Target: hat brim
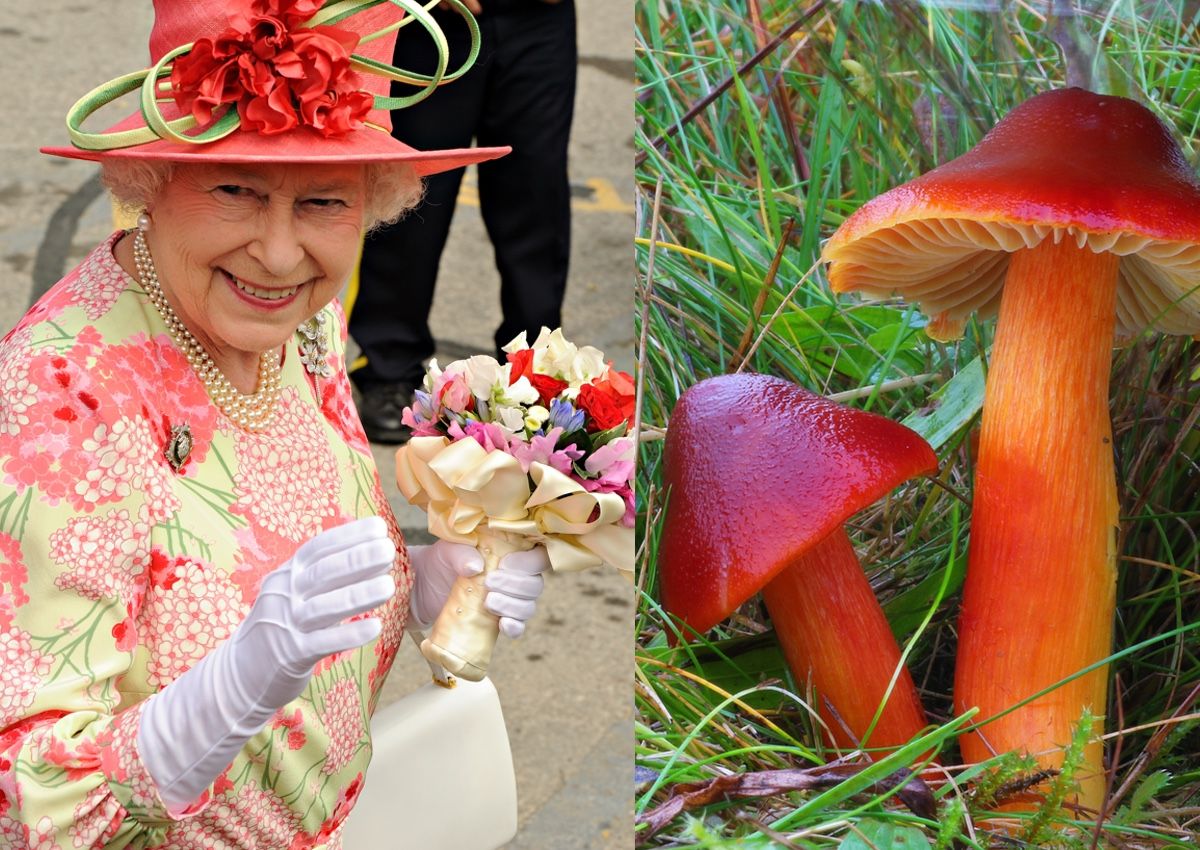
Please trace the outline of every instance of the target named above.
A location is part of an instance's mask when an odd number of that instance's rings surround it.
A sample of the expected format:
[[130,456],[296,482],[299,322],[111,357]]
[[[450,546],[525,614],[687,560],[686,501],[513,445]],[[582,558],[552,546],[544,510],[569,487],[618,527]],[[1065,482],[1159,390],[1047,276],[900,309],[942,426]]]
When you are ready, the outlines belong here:
[[[40,148],[43,154],[99,162],[118,160],[148,160],[178,162],[249,164],[409,162],[420,176],[426,176],[501,157],[510,152],[510,147],[479,147],[422,151],[402,143],[383,130],[367,127],[352,132],[340,138],[327,138],[310,128],[300,127],[285,133],[269,136],[248,132],[237,132],[215,142],[195,145],[159,140],[131,147],[102,151],[85,150],[71,146]],[[112,129],[121,129],[125,122]]]

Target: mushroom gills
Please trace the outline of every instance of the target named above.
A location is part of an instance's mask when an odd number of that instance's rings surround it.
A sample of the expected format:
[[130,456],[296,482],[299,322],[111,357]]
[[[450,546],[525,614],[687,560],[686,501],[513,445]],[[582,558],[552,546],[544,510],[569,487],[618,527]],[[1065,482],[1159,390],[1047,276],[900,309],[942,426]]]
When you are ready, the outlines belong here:
[[[1089,232],[1081,228],[952,218],[926,218],[902,222],[870,234],[837,251],[836,291],[858,291],[871,298],[901,297],[958,329],[972,311],[986,318],[996,313],[1011,253],[1036,246],[1048,239],[1056,244],[1064,240],[1095,253],[1110,253],[1120,256],[1116,334],[1125,339],[1151,327],[1162,332],[1185,335],[1200,334],[1200,288],[1190,282],[1200,271],[1200,247],[1182,242],[1157,242],[1144,235],[1116,232]],[[946,338],[934,328],[936,339]]]

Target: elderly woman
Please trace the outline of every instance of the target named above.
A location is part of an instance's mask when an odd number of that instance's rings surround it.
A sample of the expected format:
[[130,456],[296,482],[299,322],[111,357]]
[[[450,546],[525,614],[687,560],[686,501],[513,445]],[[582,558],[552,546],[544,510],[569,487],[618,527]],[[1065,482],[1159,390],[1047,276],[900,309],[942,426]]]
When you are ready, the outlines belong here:
[[[419,196],[421,175],[503,154],[503,149],[418,152],[390,138],[387,109],[404,104],[386,97],[395,24],[408,12],[423,27],[429,17],[411,2],[342,2],[332,17],[318,0],[158,0],[150,53],[162,72],[152,71],[141,111],[103,134],[82,131],[80,115],[132,88],[124,77],[82,99],[69,120],[75,146],[46,152],[99,161],[116,196],[143,209],[136,231],[115,233],[39,301],[0,347],[0,848],[333,848],[372,751],[367,723],[409,617],[432,622],[454,578],[483,568],[475,550],[449,543],[405,549],[353,407],[343,359],[346,326],[334,296],[352,271],[364,228],[396,216]],[[519,633],[540,591],[544,549],[509,556],[489,581],[488,603],[509,635]]]

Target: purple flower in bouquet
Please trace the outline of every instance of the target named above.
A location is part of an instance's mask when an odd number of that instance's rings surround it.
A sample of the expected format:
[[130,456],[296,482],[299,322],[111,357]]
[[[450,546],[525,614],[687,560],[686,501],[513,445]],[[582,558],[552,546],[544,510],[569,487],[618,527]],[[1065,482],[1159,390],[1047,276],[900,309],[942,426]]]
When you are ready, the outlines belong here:
[[413,431],[413,436],[438,436],[441,432],[438,427],[438,411],[431,394],[417,389],[414,394],[414,403],[410,406],[403,409],[402,416],[402,423]]
[[560,428],[563,433],[571,434],[584,429],[586,418],[585,412],[576,408],[568,399],[553,399],[550,404],[547,426],[551,428]]

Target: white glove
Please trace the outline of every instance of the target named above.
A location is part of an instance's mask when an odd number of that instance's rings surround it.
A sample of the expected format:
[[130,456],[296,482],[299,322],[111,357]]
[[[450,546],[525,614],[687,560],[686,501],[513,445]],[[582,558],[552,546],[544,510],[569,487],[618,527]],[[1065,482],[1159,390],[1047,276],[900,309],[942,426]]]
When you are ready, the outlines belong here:
[[[476,549],[468,545],[439,540],[428,546],[410,546],[408,550],[414,574],[414,583],[410,599],[410,608],[415,627],[423,631],[428,630],[442,609],[457,578],[478,575],[484,568],[483,556]],[[511,553],[501,558],[497,569],[484,580],[489,591],[483,607],[500,618],[499,629],[508,638],[518,638],[524,633],[526,621],[535,613],[537,599],[545,588],[542,573],[551,566],[545,548],[539,545],[530,550]]]
[[233,759],[247,740],[262,728],[275,712],[302,693],[316,663],[326,656],[363,645],[378,636],[382,627],[379,618],[342,622],[349,617],[377,608],[396,592],[390,572],[397,554],[383,519],[374,516],[329,529],[303,544],[291,559],[266,576],[253,607],[233,636],[159,693],[149,698],[143,708],[137,737],[140,755],[169,809],[176,814],[193,803]]

